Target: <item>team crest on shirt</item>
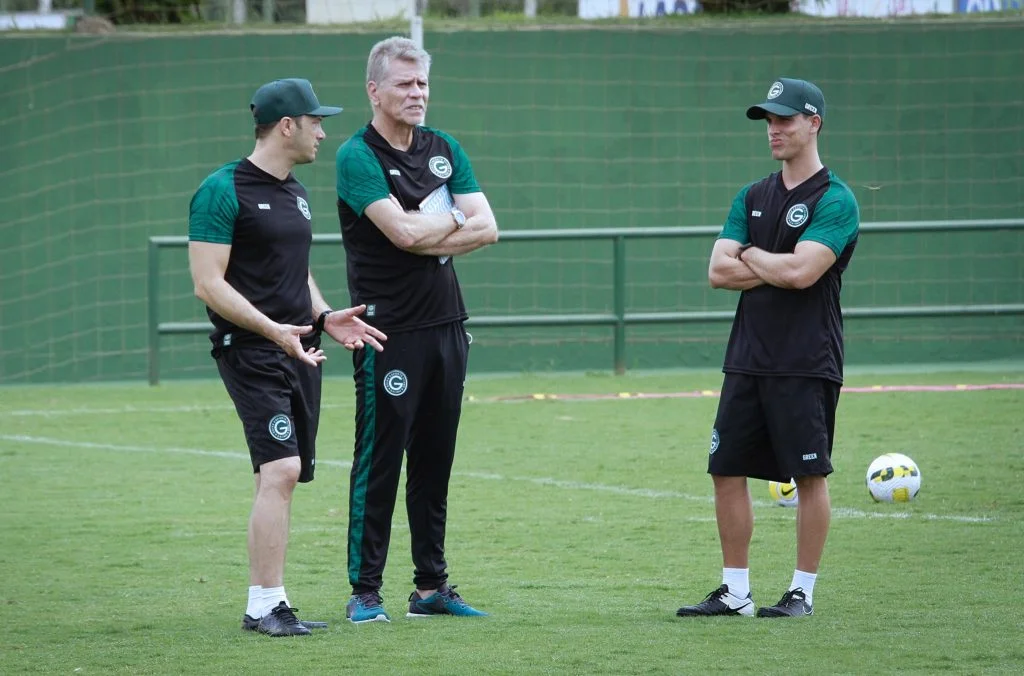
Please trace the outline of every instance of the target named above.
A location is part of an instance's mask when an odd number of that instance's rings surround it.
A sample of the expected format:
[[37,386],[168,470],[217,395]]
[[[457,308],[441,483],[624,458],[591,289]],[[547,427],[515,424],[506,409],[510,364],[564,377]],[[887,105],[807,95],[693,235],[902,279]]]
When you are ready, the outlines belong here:
[[384,377],[383,382],[383,386],[386,392],[391,395],[396,397],[404,394],[408,387],[408,380],[406,375],[403,371],[395,369],[388,372]]
[[782,94],[784,88],[782,82],[776,80],[771,86],[767,94],[767,99],[771,100],[776,98]]
[[800,203],[791,207],[786,214],[786,224],[793,228],[799,227],[805,223],[809,215],[809,210],[805,204]]
[[300,211],[304,216],[307,220],[311,220],[311,213],[308,204],[306,200],[299,195],[297,198],[297,204]]
[[719,446],[720,442],[720,438],[717,429],[713,429],[712,434],[710,447],[709,454],[714,454],[717,450]]
[[452,168],[451,164],[447,158],[443,156],[435,156],[429,159],[428,166],[430,171],[439,178],[446,179],[452,175]]
[[277,414],[270,419],[269,426],[269,432],[273,438],[279,441],[287,441],[292,435],[292,427],[291,422],[288,416],[284,414]]

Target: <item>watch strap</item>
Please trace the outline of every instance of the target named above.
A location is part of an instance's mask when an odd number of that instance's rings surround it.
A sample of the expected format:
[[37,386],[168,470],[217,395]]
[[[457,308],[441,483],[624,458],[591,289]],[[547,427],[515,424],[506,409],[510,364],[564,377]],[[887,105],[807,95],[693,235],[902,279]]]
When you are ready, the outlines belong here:
[[326,317],[334,311],[331,309],[327,309],[320,313],[315,323],[314,327],[317,332],[323,332],[325,325]]

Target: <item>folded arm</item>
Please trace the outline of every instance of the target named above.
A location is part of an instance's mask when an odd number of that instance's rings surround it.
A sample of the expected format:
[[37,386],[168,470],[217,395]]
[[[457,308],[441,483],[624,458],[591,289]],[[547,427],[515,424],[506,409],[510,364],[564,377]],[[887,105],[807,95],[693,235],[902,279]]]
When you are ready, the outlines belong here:
[[455,230],[456,223],[451,213],[425,213],[404,211],[396,199],[390,195],[385,199],[377,200],[366,207],[365,214],[397,248],[417,254],[430,247],[436,246]]
[[741,291],[757,287],[766,283],[746,263],[738,258],[741,248],[741,243],[735,240],[722,238],[716,241],[711,255],[708,274],[709,281],[712,288],[721,288]]
[[468,218],[463,228],[458,229],[454,218],[450,212],[436,213],[405,212],[393,197],[379,200],[367,206],[365,213],[395,246],[411,253],[422,255],[454,255],[468,252],[497,241],[497,228],[492,210],[482,192],[455,196],[455,204]]
[[765,283],[781,288],[790,289],[805,289],[815,284],[836,261],[837,257],[830,247],[815,241],[804,240],[797,243],[793,253],[770,253],[754,246],[742,252],[742,262]]
[[494,243],[498,241],[498,229],[494,215],[484,192],[454,195],[456,206],[468,217],[465,226],[451,233],[434,246],[424,248],[416,253],[427,255],[447,256],[464,254]]

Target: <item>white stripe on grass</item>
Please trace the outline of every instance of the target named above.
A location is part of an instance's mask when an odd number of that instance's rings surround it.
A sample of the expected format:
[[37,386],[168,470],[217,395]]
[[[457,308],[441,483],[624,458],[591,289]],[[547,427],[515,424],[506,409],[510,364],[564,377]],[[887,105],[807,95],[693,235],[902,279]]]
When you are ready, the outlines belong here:
[[[211,411],[234,411],[234,406],[230,404],[213,404],[211,405],[201,405],[141,407],[128,405],[119,407],[99,408],[80,407],[68,409],[28,409],[5,411],[0,411],[0,415],[14,417],[52,417],[75,416],[115,415],[138,414],[166,414],[189,413]],[[323,404],[320,409],[333,409],[351,407],[343,404]]]
[[[495,473],[473,472],[453,472],[453,476],[472,479],[508,482],[520,482],[569,490],[590,491],[617,495],[655,499],[672,499],[692,501],[710,504],[714,499],[710,496],[698,496],[675,491],[635,488],[541,477],[507,476]],[[231,451],[223,451],[175,447],[163,447],[128,445],[64,440],[46,437],[37,437],[22,435],[0,435],[0,440],[19,443],[120,452],[183,454],[249,461],[248,454]],[[832,512],[834,518],[879,519],[898,519],[919,518],[928,520],[982,523],[996,521],[995,517],[984,516],[942,515],[904,511],[888,513],[884,512],[869,512],[849,507],[835,507]],[[326,465],[347,469],[351,467],[350,462],[324,459],[318,461],[318,465]],[[762,507],[774,505],[770,502],[754,501],[755,506]]]
[[[538,393],[510,396],[467,397],[466,405],[493,404],[518,404],[540,402],[581,403],[615,401],[641,401],[667,399],[717,398],[720,393],[716,390],[695,390],[682,392],[634,392],[577,394]],[[6,411],[0,410],[0,415],[14,417],[46,417],[108,415],[183,413],[206,411],[230,411],[235,409],[229,404],[141,407],[131,405],[103,408],[79,407],[67,409],[22,409]],[[859,387],[845,387],[844,392],[867,394],[901,392],[937,393],[970,392],[996,390],[1024,390],[1023,383],[997,383],[990,384],[924,385],[883,385]],[[353,402],[341,404],[322,404],[321,409],[343,409],[352,408]]]

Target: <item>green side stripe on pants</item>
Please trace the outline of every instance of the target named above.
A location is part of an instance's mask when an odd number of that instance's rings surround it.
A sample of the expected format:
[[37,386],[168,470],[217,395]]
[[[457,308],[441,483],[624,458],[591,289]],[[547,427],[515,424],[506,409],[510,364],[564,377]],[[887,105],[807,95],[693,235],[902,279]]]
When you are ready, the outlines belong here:
[[356,464],[353,468],[354,479],[350,498],[349,573],[350,585],[356,585],[359,579],[368,481],[374,447],[376,407],[375,396],[375,350],[369,347],[363,347],[363,366],[364,379],[363,398],[363,421],[362,436],[359,440],[359,456]]

